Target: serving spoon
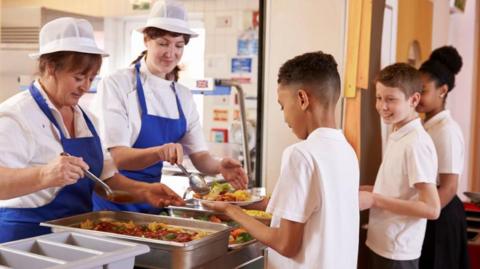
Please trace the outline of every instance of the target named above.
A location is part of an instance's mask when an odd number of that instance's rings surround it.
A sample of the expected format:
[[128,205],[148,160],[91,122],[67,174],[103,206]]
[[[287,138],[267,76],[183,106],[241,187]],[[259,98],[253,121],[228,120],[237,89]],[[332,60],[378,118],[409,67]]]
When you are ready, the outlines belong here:
[[[104,197],[108,200],[117,203],[130,203],[134,202],[134,198],[129,192],[117,190],[112,190],[109,185],[95,175],[93,173],[86,169],[82,169],[84,172],[86,177],[95,182],[96,182],[96,186],[100,185],[103,191],[103,192],[98,190],[98,188],[95,188],[95,190],[99,195]],[[60,154],[63,156],[73,156],[66,152],[64,152]]]
[[197,175],[188,172],[185,167],[181,164],[177,164],[177,167],[179,167],[183,174],[187,176],[189,180],[189,183],[191,190],[198,194],[202,195],[202,196],[207,194],[211,191],[209,187],[203,178]]

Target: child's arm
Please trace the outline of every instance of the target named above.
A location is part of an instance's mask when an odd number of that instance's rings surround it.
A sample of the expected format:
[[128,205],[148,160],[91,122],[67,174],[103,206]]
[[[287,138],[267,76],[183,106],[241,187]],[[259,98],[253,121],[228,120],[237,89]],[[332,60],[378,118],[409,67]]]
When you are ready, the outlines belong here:
[[359,207],[360,211],[371,208],[373,206],[374,202],[374,200],[373,195],[371,191],[362,191],[360,188],[359,195]]
[[240,207],[228,204],[212,202],[214,203],[202,203],[206,206],[218,211],[224,212],[226,214],[248,231],[251,235],[262,243],[272,248],[282,255],[288,257],[292,257],[296,255],[301,248],[305,223],[292,222],[291,220],[281,219],[280,228],[272,228],[267,226],[245,213]]
[[458,174],[439,174],[439,183],[438,191],[442,208],[446,206],[453,198],[456,194],[458,182]]
[[363,191],[372,192],[374,187],[373,185],[361,185],[359,188],[360,191]]
[[404,200],[386,196],[376,193],[372,193],[373,197],[373,203],[372,207],[388,210],[397,214],[422,218],[432,219],[437,219],[439,216],[441,208],[438,193],[435,185],[428,183],[418,183],[414,185],[418,192],[418,200],[414,201]]

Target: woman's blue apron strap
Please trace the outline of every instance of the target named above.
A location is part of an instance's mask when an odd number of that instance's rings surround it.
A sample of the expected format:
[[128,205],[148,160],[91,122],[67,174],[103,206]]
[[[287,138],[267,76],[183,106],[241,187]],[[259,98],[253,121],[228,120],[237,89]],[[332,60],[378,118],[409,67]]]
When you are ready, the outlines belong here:
[[57,121],[53,115],[45,99],[41,94],[39,90],[35,87],[33,83],[29,86],[29,91],[39,107],[48,118],[55,126],[58,130],[62,139],[66,138],[65,137]]
[[88,116],[80,106],[79,104],[78,106],[80,109],[89,129],[91,132],[93,137],[98,137],[98,135],[95,127]]
[[138,62],[135,64],[136,74],[136,87],[137,91],[138,99],[140,106],[142,115],[144,115],[148,114],[145,96],[143,86],[141,82],[140,73],[140,62]]

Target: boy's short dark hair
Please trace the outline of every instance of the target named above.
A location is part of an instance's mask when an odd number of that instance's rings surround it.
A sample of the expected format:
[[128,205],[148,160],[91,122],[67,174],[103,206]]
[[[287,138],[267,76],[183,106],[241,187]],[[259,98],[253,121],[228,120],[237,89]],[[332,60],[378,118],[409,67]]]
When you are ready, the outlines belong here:
[[394,88],[398,88],[405,94],[407,98],[411,96],[415,93],[421,93],[423,86],[419,71],[408,64],[404,63],[395,63],[384,68],[379,72],[376,78],[375,82],[379,82],[385,86]]
[[332,55],[319,51],[302,54],[289,60],[282,65],[279,71],[277,83],[283,85],[298,84],[317,97],[321,104],[327,107],[331,106],[335,106],[340,95],[340,77],[337,68],[337,63]]

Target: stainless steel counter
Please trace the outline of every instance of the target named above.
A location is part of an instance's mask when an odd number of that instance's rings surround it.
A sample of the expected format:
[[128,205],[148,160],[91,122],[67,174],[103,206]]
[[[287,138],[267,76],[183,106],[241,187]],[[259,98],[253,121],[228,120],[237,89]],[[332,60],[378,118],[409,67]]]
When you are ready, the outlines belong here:
[[[197,268],[243,268],[264,268],[265,255],[264,255],[266,247],[262,244],[257,241],[252,243],[233,250],[229,250],[226,254]],[[249,263],[254,261],[256,264]]]
[[[230,250],[225,254],[217,258],[199,266],[193,267],[195,269],[209,269],[213,268],[222,269],[261,269],[265,268],[265,260],[266,262],[265,251],[266,247],[262,244],[256,241],[250,244],[246,245],[236,249]],[[151,267],[135,266],[135,269],[158,269],[161,267]],[[172,260],[173,264],[176,262]],[[173,256],[172,259],[176,259]]]

